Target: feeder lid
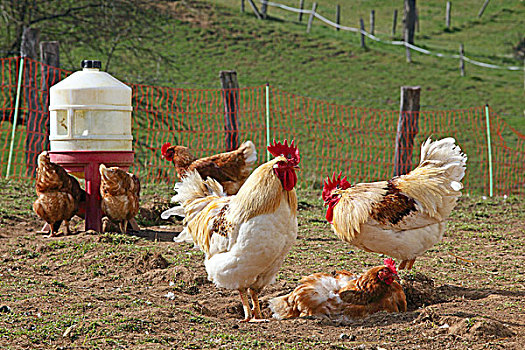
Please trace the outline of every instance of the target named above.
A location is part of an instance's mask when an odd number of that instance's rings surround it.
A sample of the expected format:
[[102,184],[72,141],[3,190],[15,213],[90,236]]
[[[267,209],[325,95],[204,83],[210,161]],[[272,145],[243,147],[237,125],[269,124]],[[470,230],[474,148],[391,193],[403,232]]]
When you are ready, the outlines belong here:
[[101,61],[97,60],[82,60],[81,64],[81,68],[96,68],[100,69],[101,67]]
[[50,108],[60,108],[57,106],[93,106],[110,105],[131,106],[132,89],[128,86],[109,74],[98,69],[101,67],[101,61],[95,60],[83,60],[81,64],[83,69],[73,73],[50,88]]

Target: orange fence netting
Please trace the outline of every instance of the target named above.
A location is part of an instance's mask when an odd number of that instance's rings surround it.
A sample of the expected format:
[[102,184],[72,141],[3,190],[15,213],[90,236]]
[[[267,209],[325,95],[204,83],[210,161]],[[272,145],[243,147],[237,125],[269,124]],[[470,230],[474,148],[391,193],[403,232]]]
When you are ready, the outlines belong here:
[[[225,130],[225,116],[224,89],[185,89],[129,84],[133,91],[132,131],[134,140],[135,164],[131,170],[145,182],[162,182],[175,183],[177,178],[172,164],[161,158],[160,149],[164,142],[188,146],[198,158],[225,151],[234,131],[239,141],[252,140],[257,147],[259,164],[266,161],[266,86],[235,89],[237,100],[236,113],[238,124],[238,130]],[[346,106],[296,95],[272,88],[269,95],[269,129],[272,140],[295,139],[302,156],[301,184],[320,186],[323,179],[334,172],[344,172],[352,182],[365,182],[391,178],[394,171],[394,152],[399,112]],[[23,78],[10,174],[11,179],[33,179],[37,155],[43,150],[49,149],[49,87],[67,76],[70,72],[54,68],[30,59],[25,59]],[[411,164],[405,164],[408,168],[417,166],[420,144],[427,138],[454,137],[468,157],[466,177],[463,182],[467,193],[489,194],[489,163],[485,110],[483,106],[459,110],[419,112],[418,126],[410,132],[415,133],[414,148]],[[525,193],[525,136],[509,126],[490,109],[494,194]],[[13,124],[20,58],[0,59],[0,177],[7,177],[7,167]]]

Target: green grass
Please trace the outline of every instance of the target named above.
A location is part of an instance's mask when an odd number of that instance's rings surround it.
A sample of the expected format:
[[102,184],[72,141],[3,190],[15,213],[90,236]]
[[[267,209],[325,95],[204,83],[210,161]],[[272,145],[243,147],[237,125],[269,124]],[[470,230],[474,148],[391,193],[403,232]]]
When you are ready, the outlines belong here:
[[[420,85],[423,89],[421,99],[422,108],[426,110],[443,110],[478,106],[488,103],[512,125],[523,130],[523,73],[481,68],[467,64],[467,77],[460,77],[457,60],[444,59],[413,53],[414,63],[406,64],[403,48],[367,41],[368,50],[360,49],[358,36],[353,33],[338,31],[316,22],[310,35],[305,32],[306,22],[297,22],[297,15],[271,7],[269,20],[259,21],[253,15],[247,3],[244,15],[239,10],[239,1],[221,0],[216,1],[191,1],[177,8],[187,7],[188,18],[179,13],[158,11],[152,14],[164,32],[157,33],[162,43],[149,42],[144,44],[170,60],[153,60],[133,54],[123,46],[116,48],[110,72],[126,82],[179,87],[219,87],[218,72],[225,69],[237,70],[240,86],[254,86],[266,83],[289,92],[353,106],[397,110],[400,85]],[[467,0],[453,5],[453,31],[444,31],[444,3],[440,1],[420,1],[420,31],[416,36],[416,44],[448,53],[456,53],[460,42],[465,43],[467,56],[501,65],[523,65],[512,57],[512,48],[519,41],[524,22],[525,4],[517,0],[491,3],[481,20],[476,17],[481,3],[476,0]],[[340,3],[342,7],[342,24],[355,26],[361,16],[367,23],[370,10],[375,9],[377,34],[384,39],[390,39],[393,8],[399,8],[398,33],[401,32],[401,1],[356,1],[320,0],[318,11],[333,20],[335,4]],[[66,69],[77,70],[79,60],[88,57],[97,57],[104,61],[105,53],[70,40],[65,33],[60,48],[68,53],[61,61]],[[279,0],[285,4],[297,6],[298,0]]]

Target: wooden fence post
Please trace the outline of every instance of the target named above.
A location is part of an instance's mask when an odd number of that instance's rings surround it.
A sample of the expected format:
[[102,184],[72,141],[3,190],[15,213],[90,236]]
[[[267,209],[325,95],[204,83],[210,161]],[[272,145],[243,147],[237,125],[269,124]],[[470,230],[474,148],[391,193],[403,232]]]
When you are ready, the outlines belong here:
[[224,123],[226,149],[227,151],[236,150],[239,146],[239,135],[237,115],[239,100],[239,84],[238,84],[236,71],[220,71],[220,77],[222,89],[222,94],[225,110],[224,118],[225,116],[225,125]]
[[303,13],[302,11],[304,8],[304,0],[300,0],[299,7],[301,11],[302,12],[299,12],[298,18],[299,22],[302,22]]
[[257,7],[253,1],[254,0],[248,0],[249,3],[256,16],[258,19],[262,19],[262,17]]
[[318,3],[314,2],[312,8],[309,18],[307,26],[307,33],[310,33],[311,28],[313,23],[314,17],[315,19],[315,13],[317,8],[317,4]]
[[371,10],[370,15],[370,34],[374,35],[375,29],[375,10]]
[[[336,5],[336,22],[339,27],[340,24],[340,5]],[[338,31],[341,29],[338,27],[336,27],[336,30]]]
[[44,150],[49,148],[50,119],[49,110],[49,91],[50,87],[59,82],[60,76],[58,69],[60,67],[59,52],[59,45],[58,41],[48,41],[46,42],[41,42],[40,47],[40,61],[42,62],[41,71],[42,81],[41,85],[42,95],[42,100],[45,104],[42,109],[43,113],[39,127],[40,137],[44,137],[43,142],[37,142],[36,147],[43,145],[43,148],[37,152],[37,154]]
[[361,38],[361,47],[365,49],[366,49],[365,39],[365,35],[362,33],[365,31],[364,22],[362,18],[360,18],[360,22]]
[[[404,0],[404,42],[410,44],[414,44],[414,34],[416,15],[416,0]],[[406,44],[406,54],[407,62],[411,62],[411,54],[410,49]]]
[[449,1],[447,1],[446,6],[446,25],[447,29],[450,29],[451,19],[451,2]]
[[481,18],[481,17],[485,10],[490,0],[485,0],[485,1],[482,6],[479,12],[478,11],[478,16],[476,17],[480,18]]
[[419,11],[417,7],[415,9],[415,31],[420,32],[420,26],[419,15]]
[[262,18],[265,19],[267,18],[267,11],[268,9],[267,2],[265,1],[261,3],[261,12],[260,10]]
[[408,173],[412,168],[412,158],[414,139],[418,131],[418,122],[420,106],[420,87],[418,86],[413,87],[401,86],[400,113],[397,128],[395,147],[394,166],[394,177]]
[[465,76],[465,72],[464,61],[463,56],[464,58],[464,48],[463,44],[460,44],[460,68],[461,76]]
[[394,37],[396,33],[397,18],[398,14],[398,10],[396,9],[395,8],[393,15],[393,20],[392,33],[392,37]]
[[36,160],[39,154],[42,150],[42,138],[40,132],[41,122],[44,112],[44,108],[39,104],[40,100],[38,96],[37,84],[35,71],[36,67],[36,61],[38,58],[38,52],[40,29],[25,27],[23,33],[21,43],[21,56],[34,60],[24,60],[24,94],[26,103],[27,113],[24,122],[27,126],[27,130],[25,142],[25,155],[27,176],[34,177],[36,169]]

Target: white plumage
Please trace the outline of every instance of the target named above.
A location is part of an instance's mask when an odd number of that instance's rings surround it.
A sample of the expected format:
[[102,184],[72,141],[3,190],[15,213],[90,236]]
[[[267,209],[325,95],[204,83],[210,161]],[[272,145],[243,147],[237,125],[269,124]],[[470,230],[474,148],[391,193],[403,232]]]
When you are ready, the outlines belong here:
[[[189,173],[177,187],[177,194],[172,200],[181,204],[162,213],[163,218],[183,214],[185,227],[177,241],[193,241],[206,255],[204,262],[209,279],[219,287],[239,290],[245,311],[245,321],[261,320],[258,298],[258,294],[262,288],[273,282],[278,271],[297,236],[297,200],[294,188],[295,183],[290,175],[299,160],[293,160],[293,156],[285,157],[281,155],[257,168],[248,178],[236,195],[226,196],[220,184],[210,177],[205,180],[195,171]],[[250,294],[253,304],[253,315],[247,299],[246,293]]]

